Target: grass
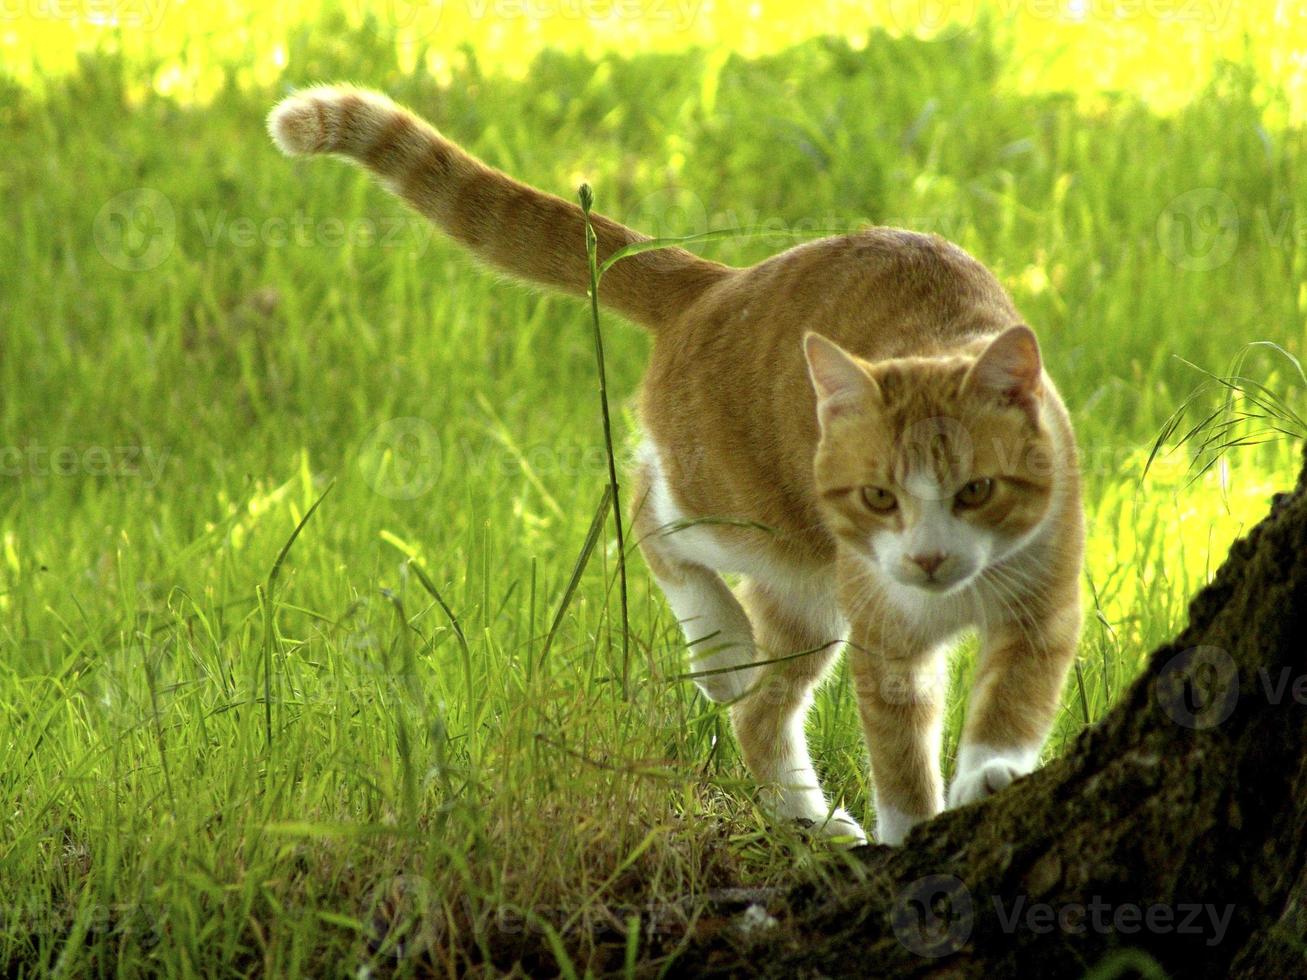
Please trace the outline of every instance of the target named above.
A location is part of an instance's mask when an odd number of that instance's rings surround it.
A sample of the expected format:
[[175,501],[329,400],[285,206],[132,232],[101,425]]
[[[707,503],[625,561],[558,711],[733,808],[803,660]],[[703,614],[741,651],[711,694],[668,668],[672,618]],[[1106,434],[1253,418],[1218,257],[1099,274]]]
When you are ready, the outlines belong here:
[[[1110,708],[1152,647],[1183,623],[1186,598],[1297,469],[1288,439],[1236,449],[1193,480],[1192,443],[1152,456],[1155,441],[1182,405],[1195,421],[1226,404],[1210,377],[1252,379],[1301,416],[1293,363],[1259,340],[1303,356],[1302,133],[1292,121],[1293,77],[1258,61],[1218,61],[1164,112],[1129,95],[1038,89],[1004,33],[982,27],[923,39],[871,31],[856,44],[820,37],[743,56],[701,47],[628,55],[543,49],[522,73],[483,67],[471,51],[430,72],[376,25],[354,27],[330,12],[278,35],[285,62],[272,76],[242,71],[252,42],[209,67],[223,80],[198,101],[159,90],[149,58],[103,51],[54,77],[0,81],[0,181],[11,215],[0,227],[0,879],[0,967],[23,975],[442,972],[499,962],[513,937],[537,937],[541,970],[583,973],[651,953],[629,918],[643,908],[693,920],[714,887],[783,885],[844,860],[768,825],[754,805],[722,711],[693,692],[677,628],[638,560],[629,566],[630,663],[623,663],[615,546],[603,529],[610,481],[596,396],[595,340],[584,303],[531,294],[482,272],[355,171],[325,163],[291,164],[269,148],[261,117],[289,84],[344,77],[387,89],[487,160],[567,197],[589,180],[599,209],[662,235],[742,228],[702,247],[722,261],[752,262],[815,229],[892,222],[948,234],[997,271],[1043,339],[1050,368],[1073,412],[1087,469],[1089,619],[1049,754]],[[839,677],[823,692],[809,730],[830,794],[861,815],[869,802],[851,692]],[[635,329],[605,317],[603,343],[617,452],[635,439],[631,404],[648,343]],[[952,759],[969,658],[958,657],[946,751]],[[589,937],[606,931],[617,951],[604,960]]]

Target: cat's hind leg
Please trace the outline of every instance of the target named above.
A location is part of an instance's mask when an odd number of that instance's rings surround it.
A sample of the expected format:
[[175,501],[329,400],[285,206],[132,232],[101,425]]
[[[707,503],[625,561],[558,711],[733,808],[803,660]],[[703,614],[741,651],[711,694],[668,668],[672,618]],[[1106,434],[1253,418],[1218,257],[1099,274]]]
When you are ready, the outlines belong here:
[[643,464],[635,473],[636,508],[632,526],[645,560],[686,637],[693,680],[707,698],[715,702],[731,702],[745,695],[757,677],[757,670],[748,666],[756,659],[753,634],[746,612],[719,573],[694,561],[677,539],[678,529],[668,518],[664,488],[657,485],[657,474],[652,463]]
[[[749,620],[740,604],[720,575],[699,565],[664,565],[654,575],[682,629],[687,640],[692,678],[706,697],[715,702],[732,702],[748,693],[757,676],[757,669],[749,666],[755,659],[754,640]],[[648,562],[652,569],[658,560],[654,559]]]
[[828,807],[807,748],[804,721],[813,691],[833,659],[843,631],[836,614],[825,625],[815,625],[814,608],[822,602],[805,602],[802,587],[786,600],[747,579],[736,597],[718,572],[694,559],[713,549],[693,546],[703,530],[685,526],[662,481],[655,455],[647,450],[634,474],[635,510],[632,525],[647,563],[685,633],[689,645],[693,679],[709,700],[732,703],[732,723],[746,764],[761,787],[764,803],[774,816],[808,822],[825,834],[863,843],[867,838],[857,823],[843,809]]

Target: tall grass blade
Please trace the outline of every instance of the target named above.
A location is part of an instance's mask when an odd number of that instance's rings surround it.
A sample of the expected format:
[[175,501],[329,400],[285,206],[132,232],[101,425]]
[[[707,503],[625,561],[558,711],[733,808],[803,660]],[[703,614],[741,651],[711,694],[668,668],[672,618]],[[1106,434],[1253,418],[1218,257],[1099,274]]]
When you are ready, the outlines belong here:
[[281,548],[264,584],[255,589],[263,615],[263,662],[265,741],[270,748],[273,740],[272,705],[272,653],[275,611],[275,587],[282,566],[297,538],[335,484],[334,479],[307,510]]
[[625,539],[621,507],[620,487],[612,438],[602,331],[599,317],[598,290],[600,275],[597,257],[597,240],[590,218],[594,194],[588,185],[581,186],[579,196],[585,222],[585,239],[589,277],[589,293],[595,349],[604,440],[617,550],[621,628],[622,670],[621,683],[623,698],[629,700],[629,651],[630,631]]
[[595,546],[600,537],[609,506],[613,498],[611,486],[606,486],[589,528],[580,553],[579,553],[558,608],[555,613],[545,640],[540,658],[540,667],[543,668],[563,618],[569,606]]

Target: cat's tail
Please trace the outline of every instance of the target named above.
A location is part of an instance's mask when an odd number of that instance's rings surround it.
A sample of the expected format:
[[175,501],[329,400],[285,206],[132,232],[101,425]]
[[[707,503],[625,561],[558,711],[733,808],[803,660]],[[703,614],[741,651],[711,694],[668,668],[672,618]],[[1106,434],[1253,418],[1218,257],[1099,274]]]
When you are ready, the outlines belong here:
[[[382,183],[482,259],[516,276],[576,295],[586,295],[589,281],[581,207],[530,187],[486,165],[440,135],[432,126],[380,94],[347,86],[321,86],[302,91],[277,104],[268,117],[268,129],[274,141],[288,155],[331,153],[351,158],[373,172]],[[602,276],[600,301],[633,320],[656,330],[712,285],[736,271],[674,247],[644,251],[619,261]],[[648,239],[616,222],[592,212],[600,263],[623,246]]]

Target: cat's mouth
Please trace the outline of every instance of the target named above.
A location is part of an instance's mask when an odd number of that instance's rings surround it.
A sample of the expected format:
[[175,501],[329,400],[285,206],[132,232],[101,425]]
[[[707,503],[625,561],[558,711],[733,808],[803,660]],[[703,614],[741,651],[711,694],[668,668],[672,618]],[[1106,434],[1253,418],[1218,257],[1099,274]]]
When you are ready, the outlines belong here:
[[900,581],[900,583],[932,595],[946,595],[961,591],[971,580],[972,576],[965,575],[955,579],[949,580],[930,579],[908,582]]
[[913,574],[909,572],[896,572],[889,576],[897,585],[932,595],[942,596],[962,591],[972,582],[975,576],[972,570],[951,570],[947,573],[921,574]]

